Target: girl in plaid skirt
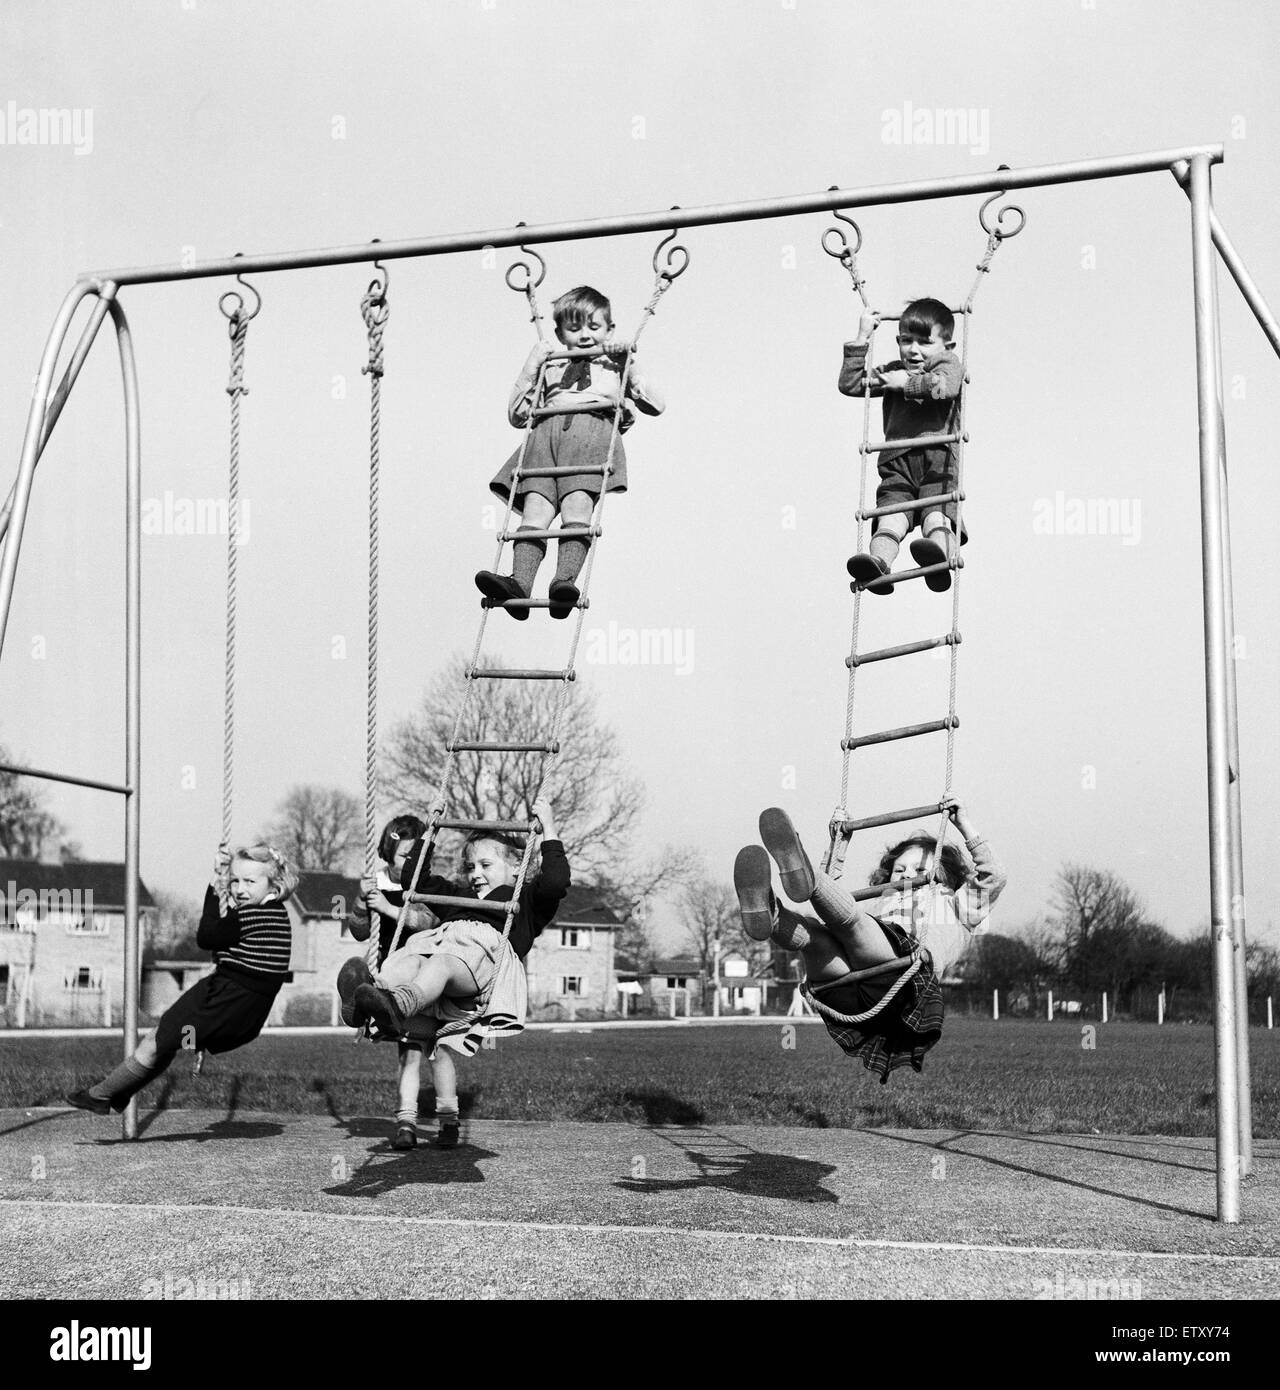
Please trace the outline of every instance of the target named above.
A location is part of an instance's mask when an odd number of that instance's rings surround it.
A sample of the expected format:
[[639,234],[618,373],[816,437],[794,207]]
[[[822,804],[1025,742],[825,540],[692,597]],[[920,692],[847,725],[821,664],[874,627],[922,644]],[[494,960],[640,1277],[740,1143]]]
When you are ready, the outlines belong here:
[[[908,1063],[919,1073],[924,1055],[941,1037],[943,1002],[939,979],[964,948],[969,936],[980,929],[1007,881],[1000,866],[961,805],[952,802],[954,820],[972,860],[947,840],[941,846],[939,881],[913,885],[913,881],[932,872],[939,843],[928,831],[919,831],[887,849],[869,883],[884,890],[867,912],[839,881],[813,869],[791,821],[783,811],[773,807],[760,815],[760,832],[765,848],[753,845],[740,850],[735,863],[735,881],[744,931],[755,940],[770,940],[803,956],[806,977],[800,989],[841,1048],[887,1081],[889,1072]],[[777,863],[784,892],[793,901],[811,903],[818,919],[804,916],[779,903],[772,893],[770,854]]]

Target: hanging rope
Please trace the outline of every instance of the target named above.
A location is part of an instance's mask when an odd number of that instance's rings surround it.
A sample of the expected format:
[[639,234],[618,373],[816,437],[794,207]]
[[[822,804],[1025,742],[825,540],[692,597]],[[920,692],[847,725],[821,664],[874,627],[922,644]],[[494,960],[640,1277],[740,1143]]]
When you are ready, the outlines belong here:
[[226,602],[224,668],[224,716],[221,842],[228,845],[231,837],[234,784],[234,731],[237,589],[237,555],[239,544],[239,514],[240,426],[241,398],[249,392],[244,383],[244,364],[248,327],[261,308],[261,297],[240,275],[235,280],[254,297],[254,308],[248,312],[243,296],[234,290],[223,293],[218,302],[219,309],[227,319],[231,344],[230,373],[226,391],[230,398],[230,433],[227,511]]

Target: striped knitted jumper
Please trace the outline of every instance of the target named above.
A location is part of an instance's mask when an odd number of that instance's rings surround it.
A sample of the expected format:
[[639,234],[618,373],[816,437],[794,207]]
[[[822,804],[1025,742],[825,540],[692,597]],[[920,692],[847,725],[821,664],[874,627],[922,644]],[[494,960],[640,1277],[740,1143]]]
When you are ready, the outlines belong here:
[[275,993],[288,977],[292,943],[291,922],[283,903],[277,901],[228,909],[225,915],[220,914],[217,892],[210,886],[206,892],[204,909],[197,933],[197,943],[200,948],[214,952],[218,972],[233,975],[240,984],[258,993]]

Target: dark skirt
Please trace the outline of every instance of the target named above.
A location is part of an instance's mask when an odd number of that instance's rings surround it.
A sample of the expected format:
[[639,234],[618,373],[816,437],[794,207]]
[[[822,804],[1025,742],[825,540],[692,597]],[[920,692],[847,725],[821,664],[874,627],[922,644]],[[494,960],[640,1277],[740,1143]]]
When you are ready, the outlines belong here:
[[157,1027],[155,1040],[158,1054],[171,1056],[181,1050],[223,1053],[245,1045],[257,1038],[269,1015],[283,980],[278,983],[264,980],[265,989],[251,987],[231,972],[216,969],[179,998],[162,1016]]
[[[867,1068],[878,1074],[883,1085],[891,1071],[908,1064],[920,1073],[924,1054],[940,1040],[944,1015],[942,992],[929,953],[900,928],[877,920],[898,957],[906,959],[918,953],[919,965],[914,975],[900,984],[902,972],[885,972],[864,980],[839,980],[825,986],[802,984],[802,993],[822,1018],[830,1035],[846,1053],[859,1058]],[[863,1015],[878,1006],[898,986],[892,998],[871,1017],[856,1023],[848,1021],[851,1016]]]
[[[603,468],[609,457],[613,412],[609,410],[598,413],[578,413],[546,417],[535,425],[529,436],[524,459],[524,468],[572,467]],[[584,491],[594,496],[600,495],[602,475],[598,473],[582,473],[549,478],[520,478],[514,507],[517,512],[523,512],[523,496],[532,493],[545,497],[558,510],[564,497],[575,491]],[[509,497],[521,451],[517,448],[490,483],[490,490],[505,502]],[[627,491],[627,471],[625,450],[619,437],[614,446],[612,471],[609,477],[607,492]]]

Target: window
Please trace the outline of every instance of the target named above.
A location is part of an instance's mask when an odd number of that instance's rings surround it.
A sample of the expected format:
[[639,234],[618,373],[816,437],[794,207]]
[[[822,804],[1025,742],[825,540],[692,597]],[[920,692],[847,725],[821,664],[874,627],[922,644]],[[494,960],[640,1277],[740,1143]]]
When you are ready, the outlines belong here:
[[666,986],[667,990],[688,989],[688,977],[681,977],[671,976],[667,977]]
[[567,948],[582,949],[589,949],[591,945],[591,933],[589,929],[573,928],[562,928],[560,932],[560,945]]
[[576,996],[580,997],[583,993],[583,977],[574,975],[560,977],[560,994],[566,996]]
[[7,964],[0,964],[0,1005],[5,1005],[9,1002],[11,973],[11,966]]
[[104,973],[101,967],[80,966],[64,969],[63,984],[64,989],[74,992],[100,992],[103,987]]
[[88,935],[107,936],[110,932],[112,918],[106,914],[94,913],[88,916],[68,913],[60,914],[68,935]]

